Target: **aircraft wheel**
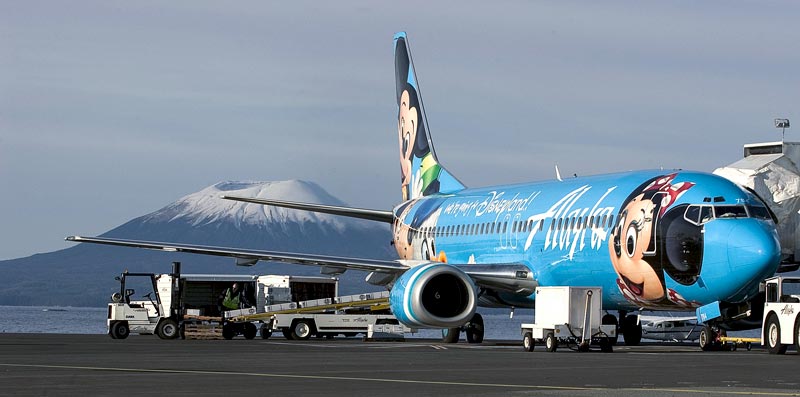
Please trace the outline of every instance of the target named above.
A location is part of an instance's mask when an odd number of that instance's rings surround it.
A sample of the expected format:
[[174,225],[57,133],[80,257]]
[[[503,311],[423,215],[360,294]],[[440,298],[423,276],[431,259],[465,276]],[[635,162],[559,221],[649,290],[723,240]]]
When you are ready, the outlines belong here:
[[484,336],[484,324],[482,316],[478,313],[475,313],[470,322],[467,326],[466,332],[466,336],[468,343],[482,343]]
[[161,320],[158,324],[156,328],[156,334],[159,338],[167,340],[170,339],[176,339],[179,335],[179,329],[178,325],[176,321],[172,319],[167,318]]
[[546,351],[550,352],[554,352],[557,350],[558,342],[551,331],[546,335],[545,340],[545,345]]
[[626,345],[631,346],[636,346],[640,343],[642,336],[642,328],[641,324],[638,320],[638,316],[634,315],[632,316],[626,316],[623,322],[622,333],[623,331],[623,338]]
[[456,327],[457,328],[448,328],[442,329],[442,339],[443,343],[457,343],[460,337],[460,328]]
[[130,330],[127,323],[123,321],[118,321],[112,325],[110,333],[113,339],[124,339],[128,337],[130,333]]
[[526,332],[523,337],[523,347],[525,351],[530,352],[534,351],[535,343],[535,342],[532,336],[531,332]]
[[254,339],[258,332],[257,328],[254,324],[250,323],[246,323],[244,324],[243,333],[244,337],[249,340]]
[[768,350],[770,354],[784,354],[787,348],[787,346],[781,343],[781,333],[780,324],[776,316],[773,313],[768,319],[765,328],[765,333],[764,338],[767,343]]
[[296,321],[292,327],[292,337],[296,340],[306,340],[310,338],[312,334],[312,326],[309,320],[303,319]]

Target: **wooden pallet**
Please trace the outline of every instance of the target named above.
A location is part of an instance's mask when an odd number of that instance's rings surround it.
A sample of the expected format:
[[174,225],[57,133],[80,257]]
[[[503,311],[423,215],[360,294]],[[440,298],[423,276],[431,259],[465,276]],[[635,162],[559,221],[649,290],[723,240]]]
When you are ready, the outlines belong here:
[[193,339],[197,340],[200,339],[204,340],[223,339],[222,330],[222,326],[217,323],[184,323],[184,335],[185,339]]

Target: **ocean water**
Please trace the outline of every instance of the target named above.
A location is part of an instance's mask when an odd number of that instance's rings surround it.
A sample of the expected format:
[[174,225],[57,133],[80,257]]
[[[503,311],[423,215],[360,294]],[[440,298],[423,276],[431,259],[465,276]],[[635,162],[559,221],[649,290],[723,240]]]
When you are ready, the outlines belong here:
[[[18,306],[0,306],[0,333],[46,333],[69,334],[106,334],[106,328],[107,308],[83,307]],[[533,310],[516,310],[513,317],[509,315],[510,311],[506,309],[478,309],[484,319],[485,339],[504,340],[521,340],[520,331],[521,324],[534,322]],[[441,338],[441,330],[422,329],[418,333],[406,337],[419,338]],[[732,336],[758,337],[761,330],[750,330],[728,333]]]
[[106,334],[106,328],[107,308],[31,306],[0,306],[0,333],[47,333],[70,334]]

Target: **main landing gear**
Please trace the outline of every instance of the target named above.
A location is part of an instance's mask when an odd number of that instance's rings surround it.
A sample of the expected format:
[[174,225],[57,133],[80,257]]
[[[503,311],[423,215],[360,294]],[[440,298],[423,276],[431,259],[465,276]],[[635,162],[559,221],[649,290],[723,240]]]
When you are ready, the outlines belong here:
[[465,333],[468,343],[482,343],[485,331],[483,318],[479,313],[475,313],[470,321],[461,327],[448,328],[442,329],[442,339],[443,343],[458,343],[462,331]]

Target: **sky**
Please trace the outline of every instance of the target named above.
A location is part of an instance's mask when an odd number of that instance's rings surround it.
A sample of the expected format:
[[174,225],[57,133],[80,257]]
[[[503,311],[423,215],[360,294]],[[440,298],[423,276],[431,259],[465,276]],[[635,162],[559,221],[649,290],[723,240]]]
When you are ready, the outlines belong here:
[[[772,120],[780,116],[800,123],[800,27],[800,2],[792,1],[411,1],[401,2],[359,1],[70,1],[0,1],[0,261],[70,247],[62,238],[71,234],[96,235],[222,180],[310,180],[354,207],[389,209],[400,200],[392,35],[407,30],[431,132],[440,162],[469,187],[552,179],[556,163],[563,175],[584,175],[658,167],[710,171],[740,159],[744,143],[781,140]],[[800,126],[786,130],[786,141],[800,141]]]

